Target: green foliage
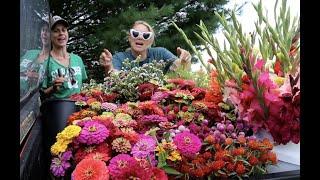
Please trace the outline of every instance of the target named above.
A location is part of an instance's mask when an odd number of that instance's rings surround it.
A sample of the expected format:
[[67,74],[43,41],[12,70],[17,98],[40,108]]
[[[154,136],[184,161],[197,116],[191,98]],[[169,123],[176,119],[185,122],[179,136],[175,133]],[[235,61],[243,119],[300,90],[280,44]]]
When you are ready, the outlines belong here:
[[230,12],[222,6],[229,0],[191,0],[184,0],[180,1],[172,0],[83,0],[50,0],[50,6],[53,14],[62,16],[69,22],[70,26],[69,31],[70,37],[68,51],[76,53],[83,58],[88,72],[89,79],[95,79],[99,82],[103,80],[104,73],[103,69],[99,67],[98,59],[103,48],[108,48],[112,54],[118,51],[124,51],[129,45],[127,41],[127,31],[135,20],[144,20],[150,23],[154,28],[156,35],[155,46],[165,47],[176,55],[176,50],[177,46],[190,50],[189,46],[186,45],[183,39],[177,32],[175,28],[170,24],[173,22],[184,29],[186,33],[193,41],[197,45],[200,41],[192,34],[196,29],[195,24],[202,20],[208,24],[209,31],[213,33],[218,26],[218,22],[216,17],[212,15],[215,12]]
[[[283,70],[285,74],[294,71],[301,59],[298,52],[297,55],[290,55],[290,51],[292,47],[297,48],[299,53],[299,27],[299,18],[295,17],[291,22],[290,13],[286,5],[286,0],[283,0],[280,10],[280,15],[275,14],[275,27],[271,26],[267,19],[267,16],[263,14],[262,5],[262,0],[257,5],[253,5],[255,8],[259,17],[259,21],[255,23],[256,27],[256,31],[248,35],[242,31],[242,26],[236,18],[234,10],[231,14],[232,23],[229,23],[224,13],[220,14],[215,11],[215,15],[219,20],[223,27],[223,33],[230,46],[229,48],[221,47],[217,40],[210,32],[207,26],[202,20],[198,26],[201,32],[195,32],[196,37],[198,38],[205,47],[205,49],[214,61],[211,62],[218,73],[218,79],[221,85],[228,79],[234,79],[241,88],[242,79],[241,79],[244,74],[248,75],[250,79],[256,80],[259,75],[252,71],[257,58],[261,58],[265,61],[271,61],[276,58],[280,60],[283,66]],[[192,41],[184,32],[183,28],[176,27],[183,36],[188,45],[197,53]],[[259,40],[259,45],[258,52],[254,52],[256,49],[255,39]],[[216,61],[212,55],[216,52],[217,56]],[[208,65],[203,63],[209,72]],[[278,7],[276,1],[275,12]]]
[[166,75],[166,77],[167,79],[180,78],[188,80],[193,80],[196,84],[197,87],[208,88],[209,78],[210,78],[208,74],[204,72],[200,71],[198,72],[194,72],[186,70],[182,68],[178,68],[177,70],[168,72]]
[[108,77],[105,78],[105,92],[108,93],[112,92],[116,92],[120,97],[118,98],[120,102],[126,102],[128,101],[133,102],[137,101],[139,97],[137,87],[141,84],[149,82],[161,86],[164,82],[164,78],[163,69],[165,64],[163,62],[159,62],[153,61],[155,62],[145,64],[142,66],[138,67],[139,59],[138,57],[136,60],[131,61],[128,59],[124,60],[123,65],[123,69],[117,72],[113,73]]

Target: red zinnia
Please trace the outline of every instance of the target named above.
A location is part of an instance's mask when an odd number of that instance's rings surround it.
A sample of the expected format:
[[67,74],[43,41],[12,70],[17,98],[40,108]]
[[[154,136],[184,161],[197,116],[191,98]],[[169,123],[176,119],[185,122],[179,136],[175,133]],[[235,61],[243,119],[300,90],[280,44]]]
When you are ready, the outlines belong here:
[[246,142],[246,138],[243,136],[239,136],[237,139],[240,144],[245,144]]
[[83,159],[89,154],[92,153],[96,153],[96,152],[105,154],[110,157],[111,155],[111,150],[107,143],[102,143],[100,144],[95,146],[91,146],[83,147],[79,148],[75,154],[75,163],[77,163],[81,161]]
[[266,153],[262,153],[260,156],[259,160],[264,163],[266,163],[266,162],[268,159],[268,154]]
[[235,168],[235,165],[231,163],[229,163],[226,165],[226,169],[230,172],[233,172]]
[[254,156],[250,156],[248,160],[249,163],[253,166],[257,165],[259,162],[258,158]]
[[231,145],[233,143],[233,139],[228,137],[228,138],[225,139],[225,144],[227,145]]
[[75,180],[108,180],[109,178],[109,171],[106,165],[103,161],[90,159],[85,159],[81,161],[80,162],[76,167],[72,174],[72,179]]
[[269,159],[272,163],[273,164],[275,165],[277,163],[277,159],[276,154],[272,152],[268,152],[268,161]]
[[272,150],[273,146],[273,145],[268,138],[264,138],[266,139],[263,139],[262,143],[265,147],[267,150]]
[[212,145],[212,143],[213,145],[216,141],[214,137],[215,136],[209,135],[205,138],[204,142],[205,141]]
[[245,149],[242,147],[238,147],[240,148],[237,148],[233,150],[232,149],[232,153],[234,156],[243,155],[245,154]]
[[242,163],[238,163],[236,166],[236,172],[239,176],[240,175],[244,174],[246,170],[244,165]]
[[224,167],[225,163],[224,161],[220,160],[216,161],[215,161],[211,164],[211,168],[213,171],[217,171]]
[[152,174],[151,180],[168,180],[167,173],[166,175],[165,171],[159,168],[153,167],[152,170],[153,176]]
[[110,158],[108,154],[104,153],[96,152],[95,153],[91,153],[85,156],[85,159],[90,159],[99,160],[107,162]]

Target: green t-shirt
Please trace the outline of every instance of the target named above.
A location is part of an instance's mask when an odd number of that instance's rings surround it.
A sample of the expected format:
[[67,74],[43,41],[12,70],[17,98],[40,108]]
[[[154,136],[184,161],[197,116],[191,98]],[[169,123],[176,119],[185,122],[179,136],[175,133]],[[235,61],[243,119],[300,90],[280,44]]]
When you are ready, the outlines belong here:
[[[34,88],[39,86],[40,83],[45,72],[45,69],[43,65],[43,62],[41,63],[38,62],[37,59],[41,51],[42,50],[28,50],[20,59],[20,96],[24,96],[29,90],[34,89]],[[38,73],[38,77],[28,77],[27,74],[28,70],[33,72]]]
[[80,93],[81,88],[82,86],[82,82],[87,79],[87,76],[85,68],[82,59],[77,55],[70,53],[70,60],[69,67],[66,67],[60,63],[52,57],[48,58],[50,59],[44,63],[44,67],[48,68],[41,87],[45,89],[52,86],[53,84],[54,79],[58,78],[58,73],[60,70],[60,74],[65,77],[66,80],[60,88],[60,89],[55,92],[52,94],[52,98],[62,99],[67,98],[76,93]]

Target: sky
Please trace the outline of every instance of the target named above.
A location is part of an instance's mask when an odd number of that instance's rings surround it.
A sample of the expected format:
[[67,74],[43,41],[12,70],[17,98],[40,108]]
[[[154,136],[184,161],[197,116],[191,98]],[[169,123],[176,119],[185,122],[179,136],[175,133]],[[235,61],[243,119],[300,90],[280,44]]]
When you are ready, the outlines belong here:
[[[247,33],[255,30],[255,27],[254,22],[257,21],[258,17],[256,11],[253,6],[252,3],[254,4],[258,4],[260,0],[230,0],[230,2],[225,6],[232,9],[236,4],[238,6],[247,2],[243,7],[242,9],[242,13],[241,14],[237,16],[238,21],[240,22],[243,28],[243,31]],[[268,14],[268,21],[272,24],[274,24],[274,7],[276,0],[262,0],[262,2],[263,12]],[[300,0],[287,0],[287,6],[289,6],[292,17],[296,16],[296,15],[300,16]],[[216,37],[223,41],[224,37],[221,31],[216,32]],[[280,7],[282,0],[278,0],[278,7]]]
[[[254,22],[256,22],[258,18],[256,11],[253,6],[252,3],[254,4],[258,4],[260,0],[230,0],[230,2],[225,6],[232,9],[233,9],[234,6],[239,6],[245,3],[246,3],[242,8],[242,12],[241,14],[236,16],[239,22],[241,23],[243,30],[244,33],[248,33],[254,31],[255,31],[255,27]],[[262,0],[263,14],[267,13],[268,20],[273,26],[274,22],[274,7],[276,0]],[[291,16],[292,18],[295,16],[300,16],[300,0],[287,0],[287,6],[290,7]],[[225,39],[226,40],[222,32],[222,29],[219,29],[214,35],[217,39],[221,47],[223,47],[223,43]],[[200,64],[195,64],[192,69],[194,70],[198,70]],[[279,8],[283,0],[278,0],[278,6]],[[205,52],[204,56],[207,60],[208,56]]]

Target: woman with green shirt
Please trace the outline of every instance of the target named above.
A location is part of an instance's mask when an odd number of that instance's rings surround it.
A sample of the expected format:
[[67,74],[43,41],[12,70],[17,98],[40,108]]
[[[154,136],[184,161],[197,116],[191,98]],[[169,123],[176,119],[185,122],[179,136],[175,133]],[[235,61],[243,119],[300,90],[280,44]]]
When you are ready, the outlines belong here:
[[72,94],[79,93],[81,89],[83,81],[87,79],[86,71],[82,60],[79,56],[72,53],[67,52],[67,43],[69,38],[68,29],[68,22],[59,16],[53,16],[51,26],[51,38],[52,48],[49,59],[45,63],[46,71],[46,75],[42,85],[43,91],[47,96],[51,98],[62,99],[70,97]]
[[42,80],[45,70],[44,66],[43,65],[45,60],[47,60],[49,55],[50,49],[50,36],[49,25],[48,21],[44,20],[41,26],[41,32],[40,36],[42,45],[42,49],[37,50],[39,49],[28,50],[20,59],[20,98],[26,95],[28,91],[30,91],[39,86],[39,85]]

